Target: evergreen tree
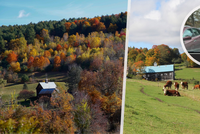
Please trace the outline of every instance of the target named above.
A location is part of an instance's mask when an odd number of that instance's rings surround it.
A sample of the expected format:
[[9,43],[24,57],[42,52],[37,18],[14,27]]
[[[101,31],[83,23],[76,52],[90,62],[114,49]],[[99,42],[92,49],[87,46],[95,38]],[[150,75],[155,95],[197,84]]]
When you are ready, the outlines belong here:
[[26,33],[26,36],[25,36],[28,44],[32,44],[34,40],[36,33],[33,27],[32,26],[28,26],[25,33]]
[[28,88],[27,83],[24,83],[23,88],[23,90],[28,90]]
[[0,53],[4,52],[5,50],[5,42],[3,38],[2,37],[1,35],[0,37]]

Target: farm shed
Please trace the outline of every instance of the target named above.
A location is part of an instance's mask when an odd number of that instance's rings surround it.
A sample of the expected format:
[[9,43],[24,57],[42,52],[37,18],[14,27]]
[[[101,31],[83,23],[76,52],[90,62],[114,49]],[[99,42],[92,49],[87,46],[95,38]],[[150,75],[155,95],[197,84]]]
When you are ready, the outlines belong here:
[[144,72],[143,78],[146,78],[144,79],[152,81],[159,80],[157,81],[168,80],[174,80],[175,78],[174,66],[173,64],[169,65],[161,65],[157,66],[157,64],[154,64],[154,66],[148,66],[144,67],[144,71],[143,74]]
[[38,98],[42,96],[46,96],[51,97],[54,92],[59,92],[59,90],[57,88],[56,84],[53,82],[48,82],[48,79],[46,79],[45,82],[39,82],[39,83],[36,88],[37,96]]

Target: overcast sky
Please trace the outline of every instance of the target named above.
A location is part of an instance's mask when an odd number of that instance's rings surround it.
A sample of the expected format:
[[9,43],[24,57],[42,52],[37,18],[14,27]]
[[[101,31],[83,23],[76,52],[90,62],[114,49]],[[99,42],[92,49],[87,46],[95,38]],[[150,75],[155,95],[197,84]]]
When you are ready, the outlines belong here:
[[129,47],[133,46],[137,48],[143,47],[152,48],[153,45],[157,45],[164,44],[168,45],[173,48],[175,47],[179,49],[182,54],[183,50],[180,41],[180,31],[182,23],[186,16],[195,8],[200,5],[200,1],[198,0],[131,0],[131,7],[129,23]]
[[98,16],[116,14],[127,11],[127,8],[128,0],[103,0],[99,1],[91,0],[41,0],[5,0],[7,1],[0,0],[0,26],[5,25],[13,25],[17,24],[19,25],[23,24],[36,23],[40,21],[59,20],[66,18],[64,19],[83,17],[92,18],[96,16]]

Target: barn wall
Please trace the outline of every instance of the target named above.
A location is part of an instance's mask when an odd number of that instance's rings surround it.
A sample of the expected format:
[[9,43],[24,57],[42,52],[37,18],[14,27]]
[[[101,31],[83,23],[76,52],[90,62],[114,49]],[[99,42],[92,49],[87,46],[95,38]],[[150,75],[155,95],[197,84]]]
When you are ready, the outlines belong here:
[[146,80],[152,81],[156,81],[156,80],[160,81],[167,80],[174,80],[174,72],[172,71],[173,72],[168,72],[154,73],[148,73],[144,75],[144,78],[146,78]]
[[42,89],[42,87],[39,83],[37,87],[36,86],[37,97],[39,97],[39,93]]

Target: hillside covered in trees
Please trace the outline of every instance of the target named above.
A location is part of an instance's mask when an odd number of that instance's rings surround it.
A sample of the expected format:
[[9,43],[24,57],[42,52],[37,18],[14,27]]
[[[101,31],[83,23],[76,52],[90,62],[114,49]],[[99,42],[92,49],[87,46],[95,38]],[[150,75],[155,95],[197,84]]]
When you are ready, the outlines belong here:
[[138,72],[141,72],[144,66],[153,66],[155,61],[158,65],[164,65],[171,64],[182,63],[187,67],[194,67],[199,66],[191,60],[190,59],[185,53],[180,54],[179,50],[176,48],[171,49],[168,45],[162,44],[160,45],[155,45],[151,48],[153,49],[142,48],[138,49],[140,48],[130,47],[128,49],[128,77],[132,77],[133,75],[137,75]]
[[[10,105],[6,104],[3,100],[0,99],[0,106],[3,110],[0,111],[0,132],[11,133],[23,132],[26,133],[36,133],[34,132],[44,133],[102,133],[119,131],[121,114],[122,90],[124,54],[126,33],[126,24],[127,12],[118,14],[91,18],[81,18],[57,21],[46,21],[35,24],[31,23],[27,25],[1,26],[0,29],[0,68],[1,86],[6,88],[6,82],[11,83],[25,83],[23,90],[15,95],[11,95]],[[66,87],[57,87],[63,90],[55,97],[50,99],[43,97],[31,104],[30,108],[23,107],[18,103],[16,98],[28,100],[28,95],[34,92],[25,90],[28,84],[37,82],[29,74],[36,72],[44,73],[51,72],[64,73],[63,77]],[[19,96],[25,91],[27,95],[26,97]],[[2,98],[5,98],[3,93],[1,92]]]

